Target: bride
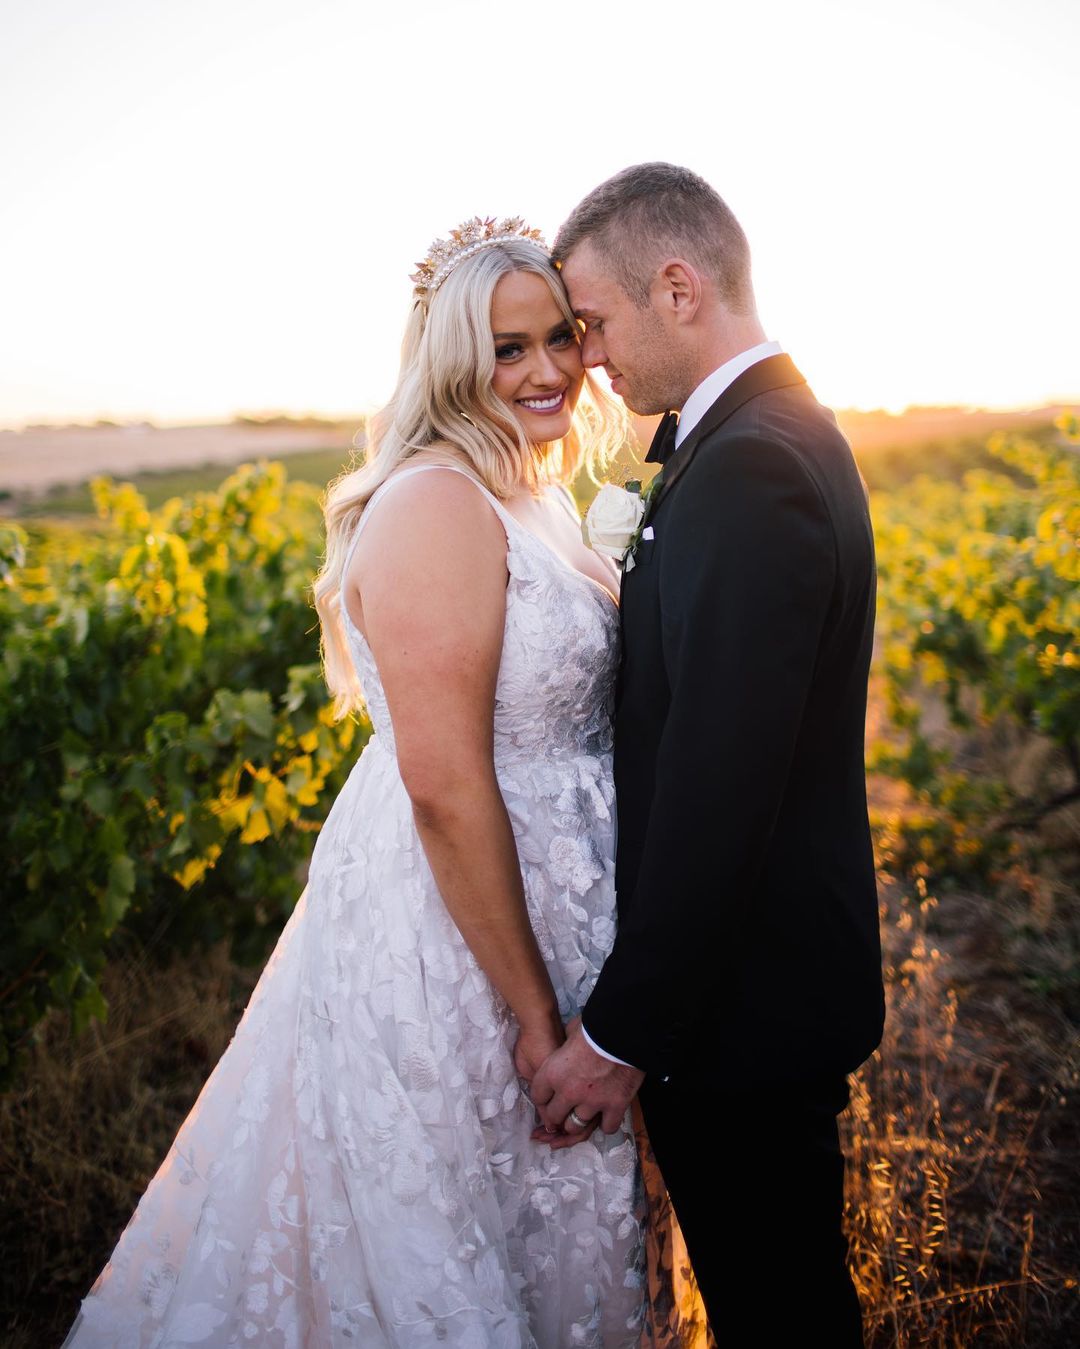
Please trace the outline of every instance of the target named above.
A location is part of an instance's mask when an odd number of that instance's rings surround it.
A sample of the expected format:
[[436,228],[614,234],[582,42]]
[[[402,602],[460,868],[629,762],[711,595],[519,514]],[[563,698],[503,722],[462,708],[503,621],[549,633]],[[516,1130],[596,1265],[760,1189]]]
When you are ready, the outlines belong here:
[[229,1045],[90,1293],[65,1344],[81,1349],[188,1345],[407,1347],[440,1343],[465,1349],[639,1345],[646,1330],[645,1198],[630,1117],[610,1136],[588,1126],[560,1140],[542,1139],[526,1085],[585,1001],[614,938],[614,823],[610,713],[618,652],[617,571],[584,545],[567,483],[583,464],[600,464],[624,431],[616,405],[590,383],[580,361],[578,329],[542,240],[519,220],[474,220],[435,245],[418,271],[396,392],[374,422],[366,465],[336,481],[328,494],[326,562],[315,585],[328,683],[340,715],[366,704],[375,732],[320,832],[306,886]]

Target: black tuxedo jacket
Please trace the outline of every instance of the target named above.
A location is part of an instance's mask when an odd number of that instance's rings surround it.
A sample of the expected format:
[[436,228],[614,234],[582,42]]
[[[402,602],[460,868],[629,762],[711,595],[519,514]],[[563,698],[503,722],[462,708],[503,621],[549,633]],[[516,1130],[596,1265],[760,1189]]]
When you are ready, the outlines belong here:
[[810,1082],[855,1069],[880,1043],[884,1015],[876,888],[865,796],[864,723],[876,590],[873,540],[865,490],[847,442],[787,356],[777,355],[751,366],[725,391],[669,461],[647,517],[655,536],[641,543],[622,589],[623,658],[617,691],[614,764],[618,811],[616,942],[583,1013],[585,1029],[600,1046],[651,1074],[701,1073],[732,1086]]

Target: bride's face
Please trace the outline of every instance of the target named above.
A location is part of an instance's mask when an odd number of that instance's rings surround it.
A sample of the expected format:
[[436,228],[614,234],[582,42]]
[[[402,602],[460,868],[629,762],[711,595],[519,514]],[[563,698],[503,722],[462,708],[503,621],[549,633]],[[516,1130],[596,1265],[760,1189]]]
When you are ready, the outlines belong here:
[[510,405],[530,443],[543,444],[566,436],[584,379],[577,326],[566,320],[543,277],[526,270],[506,274],[496,284],[491,307],[491,320],[496,360],[493,382],[494,392]]

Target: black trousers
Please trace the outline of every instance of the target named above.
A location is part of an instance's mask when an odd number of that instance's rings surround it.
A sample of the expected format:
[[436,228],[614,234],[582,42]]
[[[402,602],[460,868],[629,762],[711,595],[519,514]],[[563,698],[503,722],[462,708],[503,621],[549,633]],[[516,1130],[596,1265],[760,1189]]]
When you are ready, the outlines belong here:
[[647,1079],[640,1094],[642,1112],[656,1158],[681,1227],[712,1330],[720,1349],[786,1348],[813,1342],[825,1349],[863,1349],[860,1305],[846,1265],[847,1243],[842,1231],[844,1160],[839,1146],[837,1117],[850,1099],[845,1077],[783,1092],[722,1091],[697,1074],[664,1082]]

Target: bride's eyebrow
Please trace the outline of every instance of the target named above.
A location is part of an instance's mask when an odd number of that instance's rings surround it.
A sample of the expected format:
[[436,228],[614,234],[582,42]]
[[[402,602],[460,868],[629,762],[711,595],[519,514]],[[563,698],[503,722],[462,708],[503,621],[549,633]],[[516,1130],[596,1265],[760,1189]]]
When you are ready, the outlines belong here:
[[[493,332],[493,339],[498,342],[511,340],[524,341],[530,338],[532,334],[525,332]],[[548,333],[548,337],[569,326],[569,320],[562,318],[552,325]]]

